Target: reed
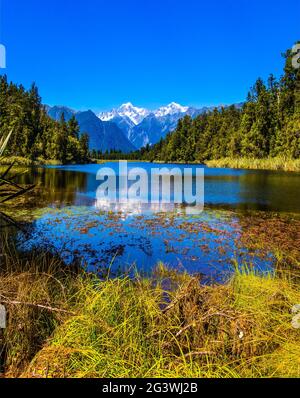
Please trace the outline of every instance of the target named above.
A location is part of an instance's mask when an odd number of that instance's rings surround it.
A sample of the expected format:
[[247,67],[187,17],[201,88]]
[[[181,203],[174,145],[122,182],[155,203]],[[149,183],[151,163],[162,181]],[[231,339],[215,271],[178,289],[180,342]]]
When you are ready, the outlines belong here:
[[[9,314],[9,324],[6,332],[7,376],[44,377],[211,377],[300,377],[300,339],[299,330],[292,326],[293,315],[291,311],[294,305],[300,303],[300,292],[297,272],[277,275],[273,273],[262,275],[246,269],[236,270],[234,276],[224,285],[202,286],[199,278],[167,269],[160,264],[150,277],[100,279],[95,275],[76,273],[71,274],[61,273],[58,260],[44,255],[40,259],[35,255],[27,264],[27,269],[13,272],[11,265],[0,279],[0,298],[6,297]],[[41,260],[44,266],[40,270]]]
[[225,168],[249,169],[274,170],[280,170],[294,172],[300,172],[300,159],[290,159],[278,157],[274,158],[257,159],[247,158],[228,158],[230,157],[213,160],[209,160],[205,162],[208,167]]

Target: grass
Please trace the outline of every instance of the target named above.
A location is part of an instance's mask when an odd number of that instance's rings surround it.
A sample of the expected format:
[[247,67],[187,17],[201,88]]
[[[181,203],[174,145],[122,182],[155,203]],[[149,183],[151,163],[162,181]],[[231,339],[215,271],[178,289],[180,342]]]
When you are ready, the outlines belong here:
[[[51,159],[38,158],[34,160],[25,157],[17,156],[12,156],[8,157],[4,157],[0,159],[0,165],[10,165],[13,163],[17,166],[23,166],[27,167],[32,166],[61,166],[62,164],[59,160]],[[74,164],[76,163],[71,163]]]
[[36,160],[31,160],[31,159],[19,156],[11,156],[9,157],[4,157],[0,159],[0,165],[10,165],[13,163],[18,166],[34,166],[51,165],[56,166],[54,165],[59,165],[62,163],[57,160],[46,160],[42,158],[40,158]]
[[[43,253],[33,252],[25,256],[18,253],[6,236],[2,233],[1,237],[0,272],[0,303],[5,305],[8,315],[7,327],[4,333],[4,343],[1,348],[1,337],[0,341],[0,372],[4,365],[8,376],[18,376],[20,372],[24,368],[43,345],[57,326],[65,319],[63,309],[70,305],[66,293],[70,294],[76,268],[71,270],[65,267],[59,258]],[[41,304],[46,307],[59,308],[59,312],[40,307],[35,304]]]
[[[214,160],[209,160],[204,163],[209,167],[226,168],[254,169],[269,170],[278,170],[298,172],[300,171],[300,159],[287,159],[278,157],[276,158],[256,159],[246,158],[225,158]],[[56,166],[62,164],[57,160],[47,160],[40,158],[33,161],[27,158],[17,156],[13,156],[8,158],[4,157],[0,159],[0,165],[10,165],[12,162],[19,166],[36,166],[49,165]],[[106,160],[91,160],[92,163],[102,164],[106,162]],[[111,162],[117,162],[117,160],[111,160]],[[166,163],[162,161],[154,163]],[[190,162],[194,164],[198,162]],[[179,163],[186,163],[184,162],[176,162]]]
[[[0,339],[0,367],[4,369],[6,377],[182,377],[300,377],[300,334],[296,317],[293,321],[292,307],[300,303],[299,271],[274,272],[264,275],[237,267],[233,277],[224,285],[202,286],[199,278],[166,269],[161,263],[149,278],[137,276],[133,279],[121,278],[103,280],[96,276],[80,272],[76,266],[67,268],[59,258],[46,253],[32,252],[28,254],[20,254],[5,235],[1,235],[0,303],[5,305],[8,315],[7,327]],[[244,160],[252,168],[262,168],[263,161]],[[265,168],[275,167],[276,161],[269,159],[265,161]],[[278,162],[276,167],[288,170],[293,166]],[[0,143],[0,156],[8,138]]]
[[214,160],[205,161],[208,167],[227,168],[250,169],[273,170],[278,170],[298,172],[300,171],[300,159],[287,159],[285,158],[277,157],[275,158],[256,159],[248,158],[225,158]]
[[101,280],[96,276],[79,272],[73,273],[56,258],[45,254],[33,253],[27,258],[11,251],[5,254],[0,279],[0,297],[7,307],[9,316],[4,338],[6,377],[189,377],[300,377],[300,330],[292,327],[292,307],[300,302],[300,291],[297,276],[290,273],[261,275],[245,270],[236,272],[227,285],[202,286],[198,278],[166,269],[163,265],[159,265],[152,275],[147,278],[137,276],[133,279],[123,278]]

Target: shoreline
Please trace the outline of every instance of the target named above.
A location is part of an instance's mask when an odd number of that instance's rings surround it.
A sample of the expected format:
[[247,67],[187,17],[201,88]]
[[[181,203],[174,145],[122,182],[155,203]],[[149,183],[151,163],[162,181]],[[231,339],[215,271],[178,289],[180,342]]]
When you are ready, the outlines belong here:
[[[72,272],[71,267],[65,268],[60,261],[45,253],[37,256],[32,253],[25,268],[23,258],[7,259],[6,272],[0,274],[1,287],[0,292],[6,299],[5,303],[9,314],[14,313],[14,322],[10,322],[5,334],[6,361],[1,364],[4,368],[3,377],[77,378],[96,377],[149,377],[175,376],[208,378],[213,377],[299,377],[298,359],[300,354],[299,347],[298,320],[291,313],[291,307],[300,300],[298,284],[282,271],[261,275],[249,270],[237,271],[225,285],[204,286],[198,277],[168,269],[159,263],[151,278],[142,278],[138,276],[133,280],[128,278],[104,279],[81,272]],[[26,325],[26,335],[18,328],[19,324]],[[172,287],[166,290],[165,285],[167,279]],[[40,261],[44,264],[42,272],[40,268]]]
[[201,165],[205,166],[209,168],[227,168],[245,170],[261,170],[295,172],[300,172],[300,159],[288,159],[278,157],[274,158],[265,158],[261,159],[255,158],[224,158],[218,159],[208,160],[201,162],[195,161],[191,162],[179,161],[153,161],[150,163],[159,164],[176,164],[197,165]]
[[27,158],[14,156],[12,156],[8,158],[7,157],[3,157],[0,161],[0,166],[10,166],[13,162],[15,167],[16,166],[32,167],[53,166],[65,166],[72,165],[89,164],[93,164],[97,163],[92,161],[85,163],[70,163],[64,164],[57,160],[48,160],[42,159],[32,160]]
[[[238,240],[252,251],[262,250],[263,259],[271,249],[275,259],[274,269],[262,272],[253,268],[252,261],[243,264],[240,257],[232,257],[233,275],[224,277],[224,283],[206,284],[201,274],[188,273],[182,269],[171,269],[158,260],[151,275],[144,276],[138,272],[132,277],[127,276],[113,277],[110,266],[94,273],[88,272],[83,260],[67,265],[56,251],[52,254],[39,248],[25,252],[17,252],[14,239],[3,239],[3,252],[0,276],[0,303],[7,309],[8,321],[2,344],[7,354],[0,364],[0,377],[53,378],[175,377],[198,378],[225,377],[247,378],[264,377],[299,377],[300,337],[298,332],[299,320],[296,304],[300,303],[298,246],[290,245],[290,235],[295,236],[295,229],[283,229],[281,221],[278,225],[260,217],[260,221],[241,224],[244,233]],[[88,234],[76,221],[76,229]],[[118,221],[113,217],[112,222],[116,227]],[[15,217],[17,208],[11,208]],[[287,236],[287,242],[281,238]]]
[[[212,168],[228,168],[246,170],[263,170],[293,172],[300,172],[300,159],[287,159],[278,157],[274,158],[265,158],[261,159],[255,158],[227,158],[208,160],[202,162],[192,161],[194,162],[176,161],[159,161],[137,160],[127,160],[128,163],[140,162],[157,164],[200,165]],[[0,159],[0,166],[7,166],[15,162],[15,166],[37,167],[44,166],[56,166],[79,165],[79,163],[75,163],[63,164],[56,160],[49,160],[39,159],[33,161],[27,158],[11,156],[13,157]],[[91,159],[91,161],[83,164],[103,164],[109,162],[117,162],[121,160],[125,160],[127,159],[111,160]]]
[[209,160],[205,162],[206,166],[212,168],[231,168],[236,169],[259,170],[281,171],[290,172],[300,172],[300,159],[288,159],[277,157],[275,158],[254,159],[248,158],[223,158],[216,160]]
[[261,170],[293,172],[300,172],[300,159],[288,159],[278,157],[274,158],[265,158],[261,159],[255,158],[224,158],[211,160],[207,160],[202,162],[192,161],[194,162],[176,161],[153,161],[150,163],[159,164],[176,164],[197,165],[201,165],[205,166],[209,168],[227,168],[245,170]]

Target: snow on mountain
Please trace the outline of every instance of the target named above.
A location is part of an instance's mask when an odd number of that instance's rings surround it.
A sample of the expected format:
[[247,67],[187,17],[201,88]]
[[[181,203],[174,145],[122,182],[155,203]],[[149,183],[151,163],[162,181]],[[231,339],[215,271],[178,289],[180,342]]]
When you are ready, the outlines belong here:
[[125,117],[129,119],[134,125],[138,125],[143,119],[149,115],[150,111],[146,109],[133,106],[132,103],[128,102],[120,106],[120,107],[109,112],[103,112],[98,115],[99,118],[103,121],[109,121],[117,117]]
[[[120,127],[114,122],[109,120],[103,121],[98,118],[95,113],[90,110],[86,111],[78,112],[64,106],[53,106],[55,107],[46,106],[46,110],[49,116],[55,120],[59,121],[63,113],[66,121],[70,120],[72,116],[75,116],[80,128],[80,133],[87,133],[89,137],[89,146],[90,150],[102,151],[103,152],[113,150],[120,150],[125,153],[137,150],[128,139],[124,131],[122,123],[123,119],[120,122]],[[130,126],[134,126],[133,122]]]
[[[53,119],[58,120],[63,112],[68,121],[74,114],[79,124],[81,132],[87,132],[90,137],[90,148],[104,151],[114,149],[122,150],[124,152],[129,152],[135,149],[140,148],[148,144],[152,145],[156,143],[162,138],[175,129],[180,119],[187,115],[193,118],[205,112],[211,111],[215,107],[205,107],[198,109],[193,107],[183,106],[174,102],[151,111],[151,110],[135,106],[128,102],[108,112],[103,112],[96,116],[92,111],[82,112],[77,112],[65,107],[47,107],[47,112]],[[243,104],[236,104],[236,107],[241,107]],[[218,109],[222,109],[219,105]]]
[[169,105],[161,107],[155,111],[153,112],[156,117],[163,117],[167,115],[173,115],[182,113],[186,113],[188,111],[189,107],[181,106],[181,105],[174,102],[173,102],[169,104]]
[[139,108],[134,106],[129,102],[130,103],[123,104],[119,109],[119,114],[122,116],[126,116],[136,125],[140,123],[145,117],[149,115],[150,111],[146,109],[142,108]]
[[173,102],[165,106],[162,106],[155,110],[151,110],[134,106],[132,103],[128,102],[108,112],[102,112],[97,116],[103,121],[109,121],[114,123],[122,130],[129,140],[135,147],[140,148],[148,143],[152,145],[159,141],[160,139],[165,137],[167,133],[175,129],[179,120],[187,114],[193,118],[202,113],[202,110],[186,106],[183,106],[175,102]]
[[119,115],[117,110],[115,109],[111,110],[113,111],[107,112],[103,112],[98,115],[99,119],[103,121],[111,121],[114,117],[118,117]]
[[153,111],[143,108],[136,107],[129,102],[122,105],[118,108],[116,108],[108,112],[102,112],[97,116],[103,121],[109,121],[117,117],[126,117],[132,121],[136,125],[142,122],[142,120],[152,113],[157,117],[163,117],[168,115],[185,114],[189,109],[189,107],[180,105],[180,104],[173,102],[167,105],[168,106],[163,106]]

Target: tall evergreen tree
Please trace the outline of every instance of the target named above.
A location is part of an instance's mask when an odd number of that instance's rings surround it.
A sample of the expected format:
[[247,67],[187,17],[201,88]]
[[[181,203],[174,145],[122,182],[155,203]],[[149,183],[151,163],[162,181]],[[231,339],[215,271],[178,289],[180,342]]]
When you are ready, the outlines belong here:
[[45,107],[42,105],[38,90],[34,83],[28,91],[21,85],[16,85],[12,83],[8,83],[6,76],[0,76],[0,136],[7,135],[9,131],[13,131],[6,154],[16,156],[24,157],[32,160],[41,159],[47,160],[49,159],[58,160],[64,163],[73,162],[83,162],[87,161],[89,157],[88,144],[88,137],[84,137],[84,150],[82,150],[82,143],[79,138],[79,125],[74,117],[67,123],[64,117],[58,122],[54,121],[47,115]]
[[293,68],[292,61],[293,52],[289,51],[284,55],[285,61],[284,74],[278,82],[272,74],[266,83],[259,77],[250,91],[241,110],[233,106],[214,110],[198,116],[193,120],[187,117],[179,121],[178,125],[174,132],[168,134],[165,139],[150,148],[145,148],[136,155],[136,157],[152,160],[181,161],[202,161],[224,157],[237,157],[241,156],[255,158],[260,158],[272,156],[283,156],[293,158],[299,158],[300,150],[300,69]]

